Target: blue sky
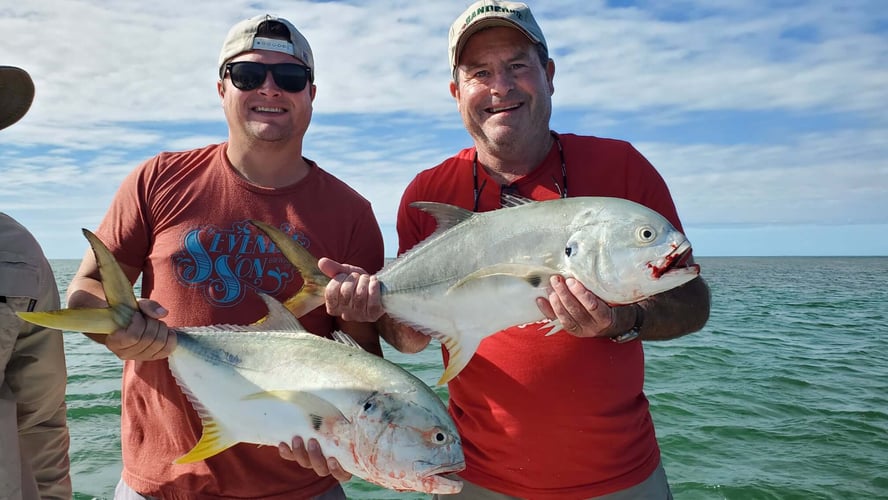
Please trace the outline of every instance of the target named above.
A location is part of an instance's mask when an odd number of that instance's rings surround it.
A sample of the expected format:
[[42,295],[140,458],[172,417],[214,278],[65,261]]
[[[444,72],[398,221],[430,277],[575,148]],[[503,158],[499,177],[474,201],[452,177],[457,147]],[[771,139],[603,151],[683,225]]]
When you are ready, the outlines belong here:
[[[764,255],[888,255],[888,9],[881,0],[762,1],[734,0],[647,1],[530,1],[556,65],[553,130],[630,140],[657,167],[669,185],[697,256]],[[433,166],[470,143],[448,89],[447,30],[470,1],[235,1],[217,2],[78,0],[7,2],[0,11],[0,64],[25,67],[34,79],[38,94],[28,116],[0,134],[0,208],[33,230],[49,258],[80,258],[87,246],[79,228],[96,228],[122,178],[142,161],[160,151],[189,149],[225,140],[227,130],[215,87],[217,57],[228,28],[240,19],[267,12],[288,17],[306,35],[315,53],[318,93],[304,154],[363,193],[372,203],[385,235],[387,256],[396,253],[395,214],[401,192],[417,171]]]

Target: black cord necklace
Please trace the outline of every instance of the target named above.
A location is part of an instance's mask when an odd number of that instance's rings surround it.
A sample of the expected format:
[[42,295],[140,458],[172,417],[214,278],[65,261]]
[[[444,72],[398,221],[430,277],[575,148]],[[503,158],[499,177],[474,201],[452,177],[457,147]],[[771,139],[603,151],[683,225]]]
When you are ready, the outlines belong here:
[[[561,162],[562,181],[560,185],[553,176],[553,181],[557,190],[562,198],[566,198],[568,194],[568,190],[566,164],[562,145],[558,134],[553,131],[549,131],[553,138],[558,149]],[[474,198],[473,211],[477,212],[481,193],[486,185],[486,178],[479,188],[478,181],[478,155],[476,149],[473,160],[473,192]],[[501,190],[509,190],[510,186],[501,186]],[[514,195],[515,188],[511,188]]]

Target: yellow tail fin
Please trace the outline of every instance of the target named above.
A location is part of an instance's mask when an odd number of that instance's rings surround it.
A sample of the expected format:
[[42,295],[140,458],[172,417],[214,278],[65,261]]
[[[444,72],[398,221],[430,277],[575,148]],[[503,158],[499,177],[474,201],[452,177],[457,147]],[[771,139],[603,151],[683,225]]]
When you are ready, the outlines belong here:
[[99,309],[67,309],[45,312],[20,312],[16,314],[26,321],[38,325],[62,330],[102,334],[109,334],[120,328],[127,328],[135,311],[138,310],[138,303],[132,289],[132,285],[112,254],[100,239],[87,229],[82,229],[83,233],[90,243],[96,258],[108,307]]
[[323,274],[318,267],[316,258],[301,245],[290,237],[278,229],[261,221],[251,220],[251,223],[264,232],[277,246],[290,263],[294,266],[303,278],[303,285],[299,292],[283,303],[297,318],[302,316],[324,303],[324,290],[330,279]]

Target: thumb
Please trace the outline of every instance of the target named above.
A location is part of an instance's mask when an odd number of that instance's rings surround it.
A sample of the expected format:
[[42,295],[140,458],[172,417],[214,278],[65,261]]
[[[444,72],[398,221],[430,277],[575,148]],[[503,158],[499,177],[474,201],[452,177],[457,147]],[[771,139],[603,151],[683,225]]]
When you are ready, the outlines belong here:
[[318,262],[318,267],[324,275],[332,279],[341,274],[349,274],[354,272],[362,274],[368,274],[365,270],[359,267],[346,264],[342,264],[326,257],[322,257]]
[[149,299],[139,299],[139,308],[142,313],[147,316],[154,319],[160,319],[168,315],[168,310],[167,310],[157,302]]

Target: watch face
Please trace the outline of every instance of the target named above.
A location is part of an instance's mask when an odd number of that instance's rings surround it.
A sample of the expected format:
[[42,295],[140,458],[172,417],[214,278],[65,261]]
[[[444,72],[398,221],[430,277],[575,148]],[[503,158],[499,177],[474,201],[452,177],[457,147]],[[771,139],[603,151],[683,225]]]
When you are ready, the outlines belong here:
[[633,327],[633,329],[627,332],[610,338],[613,342],[618,343],[625,343],[634,340],[639,337],[639,332],[637,327]]

